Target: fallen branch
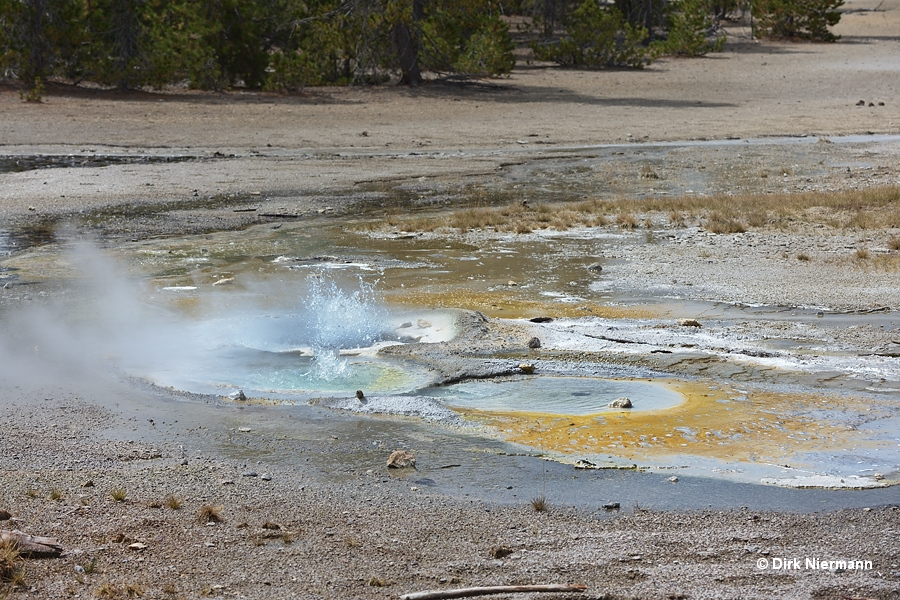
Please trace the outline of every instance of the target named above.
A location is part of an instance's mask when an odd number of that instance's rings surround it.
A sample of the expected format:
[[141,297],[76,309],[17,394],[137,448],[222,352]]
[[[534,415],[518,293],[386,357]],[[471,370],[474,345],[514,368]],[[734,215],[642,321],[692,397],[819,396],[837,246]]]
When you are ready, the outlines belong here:
[[53,558],[58,557],[63,553],[63,548],[55,538],[34,536],[29,535],[17,530],[0,530],[0,543],[8,544],[15,547],[21,556],[33,558]]
[[533,592],[583,592],[587,589],[585,585],[571,584],[548,584],[544,585],[493,586],[462,588],[443,590],[434,590],[405,594],[400,596],[400,600],[428,600],[460,598],[491,594]]

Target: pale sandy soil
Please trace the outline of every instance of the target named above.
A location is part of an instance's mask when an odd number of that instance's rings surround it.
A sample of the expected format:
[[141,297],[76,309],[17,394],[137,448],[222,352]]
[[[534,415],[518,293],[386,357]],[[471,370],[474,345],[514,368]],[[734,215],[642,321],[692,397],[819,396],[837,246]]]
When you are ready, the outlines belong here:
[[[9,590],[9,598],[128,597],[167,598],[225,597],[382,598],[433,587],[568,581],[588,584],[587,598],[900,598],[900,510],[889,507],[794,515],[789,497],[777,511],[643,511],[630,504],[611,516],[598,508],[619,493],[612,482],[578,501],[578,512],[551,503],[568,485],[569,472],[550,486],[551,512],[537,515],[528,504],[543,472],[535,460],[518,471],[529,492],[502,501],[431,491],[426,477],[390,478],[383,461],[396,444],[420,444],[426,466],[429,437],[410,425],[384,425],[398,437],[381,437],[377,449],[343,443],[313,424],[274,431],[268,417],[227,407],[177,407],[168,399],[92,376],[86,365],[62,372],[51,362],[7,360],[0,373],[0,506],[18,519],[9,527],[58,537],[68,552],[64,559],[27,563],[25,585]],[[94,207],[168,203],[163,225],[121,215],[116,231],[138,237],[256,223],[228,202],[197,203],[223,194],[273,210],[312,215],[326,208],[356,212],[373,182],[447,191],[470,182],[494,183],[499,165],[540,160],[566,147],[679,140],[900,133],[900,0],[849,2],[839,28],[841,43],[826,45],[757,42],[737,28],[725,53],[695,60],[664,59],[641,71],[572,72],[525,64],[507,79],[463,86],[432,84],[411,91],[394,87],[312,91],[292,97],[246,94],[130,94],[60,89],[40,104],[23,104],[14,89],[0,91],[0,154],[137,154],[197,157],[189,162],[0,173],[0,215],[9,226],[25,227]],[[898,181],[900,150],[886,143],[871,150],[855,145],[853,159],[868,155],[876,167],[841,177],[790,179],[786,189],[859,187]],[[871,560],[870,571],[770,570],[757,568],[759,558]],[[222,506],[224,524],[197,525],[195,515],[204,504]],[[445,472],[461,490],[475,474],[455,475],[432,464],[429,478]],[[180,511],[150,506],[170,493],[185,501]],[[15,287],[2,291],[6,307],[32,298]],[[659,478],[657,494],[676,495],[675,485]],[[898,496],[880,495],[872,505],[897,504]],[[503,545],[514,553],[493,559],[490,549]],[[273,476],[271,481],[241,475],[251,469]],[[350,419],[346,431],[377,425]],[[113,502],[111,491],[126,489],[128,500]],[[786,152],[772,145],[774,170]],[[735,174],[741,170],[741,156],[728,155]],[[691,493],[702,499],[710,489],[698,484]],[[309,456],[316,467],[305,468],[295,456]],[[756,171],[768,160],[764,152],[753,159]],[[709,251],[728,254],[724,240]],[[41,354],[31,346],[16,358]],[[127,548],[134,541],[148,545],[143,551]],[[277,523],[281,530],[262,529],[265,521]],[[805,292],[786,301],[803,303]]]

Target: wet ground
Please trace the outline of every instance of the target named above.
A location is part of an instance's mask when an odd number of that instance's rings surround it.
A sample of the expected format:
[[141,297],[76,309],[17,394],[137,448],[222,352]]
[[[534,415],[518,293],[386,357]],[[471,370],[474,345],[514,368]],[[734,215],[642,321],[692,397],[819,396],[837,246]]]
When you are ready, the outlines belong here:
[[[127,373],[188,392],[225,394],[245,387],[252,398],[306,400],[315,395],[352,395],[353,390],[427,397],[459,410],[472,427],[465,435],[443,430],[441,423],[404,423],[423,447],[442,446],[442,463],[457,464],[454,452],[482,453],[514,470],[540,453],[566,463],[640,467],[660,474],[583,470],[560,464],[542,467],[549,477],[581,478],[601,487],[615,478],[617,493],[633,484],[636,496],[654,497],[648,490],[676,472],[683,484],[697,474],[713,480],[725,505],[747,504],[762,480],[784,486],[865,487],[896,483],[900,466],[900,367],[892,347],[871,349],[833,341],[839,333],[861,327],[894,336],[900,322],[891,310],[853,314],[796,307],[748,306],[697,300],[688,292],[663,296],[608,283],[608,273],[630,249],[655,242],[646,232],[627,234],[608,228],[573,236],[496,236],[475,241],[458,236],[423,236],[399,231],[373,235],[359,224],[378,219],[377,209],[347,217],[355,203],[311,215],[290,212],[290,197],[261,197],[198,200],[198,207],[151,207],[143,211],[149,220],[216,207],[246,221],[198,234],[151,237],[139,225],[142,215],[96,213],[78,217],[68,234],[55,225],[7,230],[1,276],[20,297],[71,285],[120,293],[139,306],[156,336],[141,337],[141,352],[134,352],[134,340],[98,350],[127,357]],[[495,177],[484,177],[460,193],[444,183],[365,184],[347,195],[358,200],[377,198],[391,210],[431,210],[447,204],[490,205],[526,196],[531,201],[573,199],[587,195],[657,196],[767,190],[794,191],[840,187],[857,171],[878,178],[884,151],[898,144],[894,137],[834,140],[765,140],[560,149],[537,160],[512,156]],[[292,361],[312,363],[308,341],[274,349],[247,344],[247,330],[230,331],[236,319],[305,320],[310,277],[329,277],[350,291],[363,280],[393,313],[392,336],[408,344],[441,340],[427,311],[446,308],[480,311],[508,329],[499,348],[477,342],[454,350],[471,368],[504,371],[529,363],[536,373],[436,388],[430,364],[396,362],[348,344],[336,360],[361,365],[362,375],[299,392],[279,378]],[[160,332],[173,336],[175,329],[201,337],[232,335],[232,349],[201,365],[187,361],[154,362],[167,354]],[[87,276],[70,240],[91,230],[117,266]],[[349,438],[362,445],[373,433],[366,428],[391,421],[340,417],[333,426],[363,428]],[[820,502],[856,502],[882,492],[871,491],[860,497],[805,494],[797,504],[812,509]],[[758,507],[774,507],[802,496],[759,491]],[[491,470],[477,466],[462,479],[483,490]],[[615,396],[631,396],[636,409],[611,411],[605,405]],[[659,496],[660,508],[680,506],[678,496],[668,488]],[[84,325],[99,315],[81,308],[73,318]],[[770,144],[779,146],[783,163],[771,167]],[[119,326],[134,315],[122,314],[112,325],[128,337],[135,332]],[[351,309],[339,305],[326,319],[341,321]],[[679,325],[678,318],[702,319],[702,327]],[[440,487],[442,470],[427,471],[428,478]],[[380,455],[361,449],[360,465]],[[531,336],[541,339],[541,348],[527,348]],[[218,380],[203,372],[225,372]]]

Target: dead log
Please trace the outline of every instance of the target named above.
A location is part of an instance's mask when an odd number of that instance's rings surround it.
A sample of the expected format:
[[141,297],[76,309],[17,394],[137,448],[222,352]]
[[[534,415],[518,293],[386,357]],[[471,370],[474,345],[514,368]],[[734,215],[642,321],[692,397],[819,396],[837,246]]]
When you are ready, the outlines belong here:
[[15,547],[21,556],[28,558],[55,558],[61,556],[63,549],[56,538],[44,537],[28,535],[18,530],[0,530],[0,542]]
[[400,600],[438,600],[469,597],[489,594],[535,592],[583,592],[587,589],[585,585],[569,584],[547,584],[541,585],[490,586],[425,591],[405,594],[400,596]]

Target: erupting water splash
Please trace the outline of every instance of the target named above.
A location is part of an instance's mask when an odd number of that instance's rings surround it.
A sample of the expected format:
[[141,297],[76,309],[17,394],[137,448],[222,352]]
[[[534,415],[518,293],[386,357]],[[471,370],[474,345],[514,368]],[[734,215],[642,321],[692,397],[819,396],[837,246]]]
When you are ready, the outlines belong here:
[[333,278],[314,273],[308,279],[309,287],[304,303],[304,317],[309,325],[310,343],[315,356],[316,375],[327,381],[343,376],[347,368],[347,363],[339,357],[340,350],[370,346],[384,339],[389,328],[388,322],[389,314],[378,300],[374,287],[360,279],[357,290],[343,289]]

